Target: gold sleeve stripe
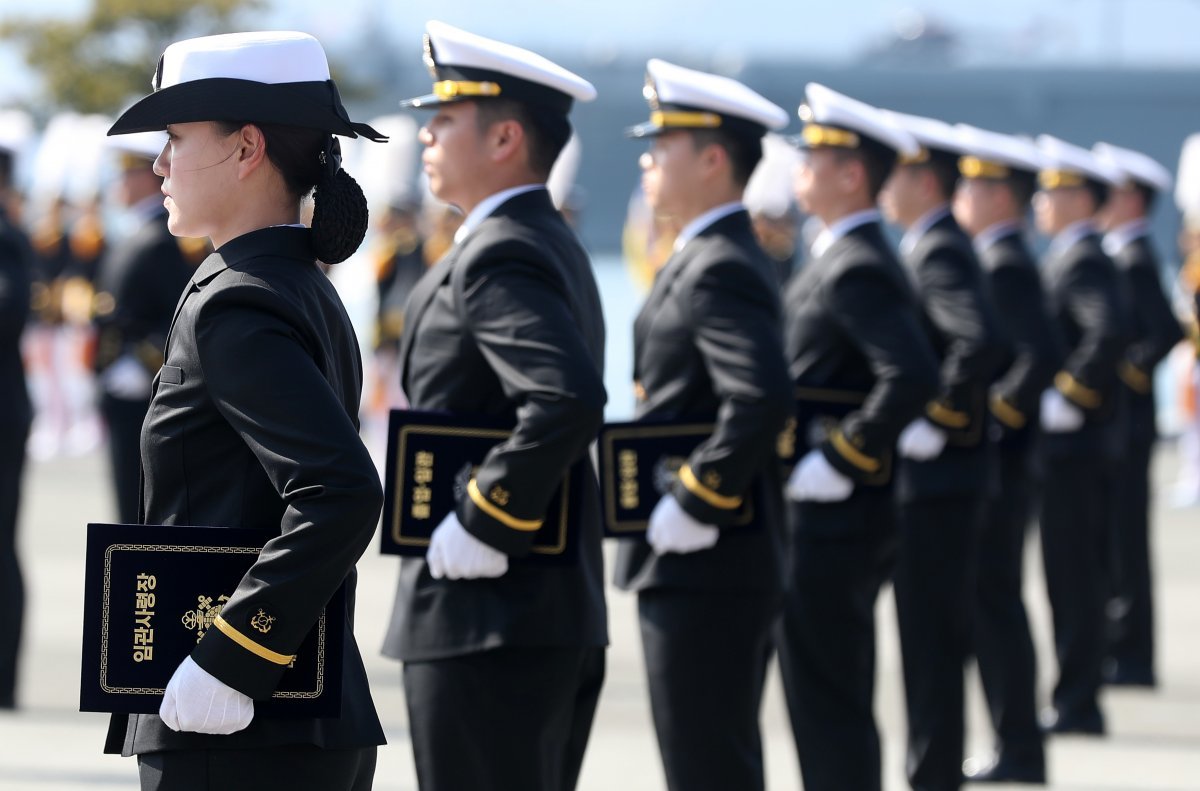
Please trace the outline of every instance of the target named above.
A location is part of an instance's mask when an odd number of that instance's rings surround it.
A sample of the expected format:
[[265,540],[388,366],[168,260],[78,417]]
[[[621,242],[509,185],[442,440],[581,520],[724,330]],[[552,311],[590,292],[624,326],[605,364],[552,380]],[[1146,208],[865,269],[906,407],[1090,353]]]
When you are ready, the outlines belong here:
[[990,407],[994,416],[1004,424],[1013,429],[1020,429],[1026,424],[1026,416],[998,394],[991,399]]
[[1102,402],[1102,397],[1099,392],[1082,384],[1067,371],[1060,371],[1054,378],[1055,387],[1066,397],[1071,401],[1082,407],[1092,409],[1098,408]]
[[263,646],[241,633],[225,621],[222,616],[217,615],[215,619],[214,624],[221,632],[242,647],[261,658],[278,665],[289,665],[295,657],[278,653]]
[[866,455],[853,446],[846,438],[841,431],[837,430],[831,434],[830,440],[835,450],[854,466],[866,472],[873,473],[878,471],[881,466],[880,461]]
[[739,507],[742,503],[742,497],[722,495],[701,483],[695,476],[689,465],[685,464],[679,469],[679,477],[681,482],[686,489],[713,507],[725,510],[731,510]]
[[953,429],[964,429],[970,424],[970,417],[966,412],[958,411],[951,409],[941,402],[933,401],[926,406],[926,414],[935,422],[945,427]]
[[476,480],[472,478],[468,485],[468,494],[472,502],[485,513],[508,527],[519,531],[530,532],[540,529],[544,520],[540,519],[536,520],[519,519],[508,514],[486,499],[479,490]]
[[1151,382],[1149,376],[1127,360],[1122,362],[1118,369],[1118,373],[1123,382],[1131,389],[1140,394],[1146,394],[1150,392],[1151,386]]

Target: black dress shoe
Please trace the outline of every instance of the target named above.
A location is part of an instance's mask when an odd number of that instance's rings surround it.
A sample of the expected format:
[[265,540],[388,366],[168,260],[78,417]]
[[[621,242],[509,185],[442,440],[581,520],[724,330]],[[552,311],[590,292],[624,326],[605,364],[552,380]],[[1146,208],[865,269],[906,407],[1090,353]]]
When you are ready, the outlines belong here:
[[1098,709],[1090,712],[1078,713],[1065,713],[1051,708],[1044,711],[1041,720],[1042,731],[1047,734],[1070,734],[1096,736],[1105,736],[1105,725],[1103,716]]
[[1044,785],[1046,783],[1044,763],[1028,762],[1024,763],[1002,758],[994,758],[989,761],[985,760],[969,759],[964,765],[963,782],[968,783],[1016,783]]

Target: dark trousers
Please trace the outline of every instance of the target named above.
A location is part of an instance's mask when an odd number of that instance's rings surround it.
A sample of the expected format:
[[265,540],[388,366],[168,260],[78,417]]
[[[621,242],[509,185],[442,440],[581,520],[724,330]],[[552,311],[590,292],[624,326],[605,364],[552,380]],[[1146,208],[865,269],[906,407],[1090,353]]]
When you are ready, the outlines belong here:
[[905,502],[898,505],[900,541],[894,584],[902,658],[908,726],[907,773],[911,787],[919,791],[957,789],[961,786],[964,745],[964,671],[971,644],[978,541],[983,500],[977,495]]
[[604,675],[605,649],[600,647],[545,647],[503,646],[492,650],[435,660],[405,663],[403,677],[419,788],[423,791],[571,791],[576,785]]
[[184,750],[139,755],[138,760],[141,791],[260,791],[264,789],[308,789],[324,791],[369,791],[372,787],[377,755],[377,747],[340,750],[326,750],[311,746],[297,746],[246,750]]
[[139,511],[140,461],[140,433],[149,405],[149,401],[134,401],[116,398],[104,393],[101,399],[100,410],[108,429],[109,455],[119,522],[123,524],[137,524]]
[[15,707],[17,670],[24,611],[24,586],[16,549],[16,534],[28,425],[0,427],[0,635],[4,636],[0,641],[0,708]]
[[791,534],[789,582],[777,644],[787,703],[806,791],[878,791],[881,787],[880,743],[873,712],[875,669],[875,605],[881,585],[892,575],[896,552],[895,519],[891,491],[863,488],[841,503],[793,503],[789,506]]
[[1151,683],[1154,679],[1154,624],[1149,525],[1150,492],[1149,487],[1149,471],[1153,445],[1142,440],[1130,443],[1118,467],[1114,489],[1116,493],[1113,524],[1114,562],[1111,569],[1113,576],[1110,594],[1112,598],[1107,609],[1109,643],[1106,651],[1118,675]]
[[670,791],[756,791],[765,788],[759,721],[759,713],[779,601],[777,596],[728,591],[655,589],[638,593],[638,609],[653,721]]
[[1104,644],[1104,601],[1102,579],[1106,546],[1109,537],[1106,489],[1110,462],[1102,456],[1053,456],[1048,458],[1040,521],[1044,567],[1051,609],[1059,676],[1053,692],[1053,703],[1060,716],[1072,719],[1087,719],[1099,716],[1098,694],[1101,681],[1101,663]]
[[974,650],[992,723],[996,733],[996,754],[999,759],[1033,767],[1044,767],[1043,739],[1036,714],[1036,661],[1029,623],[1022,597],[1024,546],[1036,498],[1035,484],[1029,473],[1030,461],[1027,452],[1000,453],[1000,494],[989,501],[985,510],[979,550],[978,578],[974,635]]

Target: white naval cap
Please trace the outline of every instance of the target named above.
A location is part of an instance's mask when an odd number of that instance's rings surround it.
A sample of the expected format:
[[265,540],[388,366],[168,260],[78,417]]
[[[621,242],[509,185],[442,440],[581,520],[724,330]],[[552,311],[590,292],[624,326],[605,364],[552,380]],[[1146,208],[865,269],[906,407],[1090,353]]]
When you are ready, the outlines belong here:
[[921,146],[911,133],[887,122],[879,109],[814,82],[809,82],[805,88],[806,101],[799,107],[798,116],[806,124],[798,142],[808,148],[824,147],[859,148],[863,143],[864,138],[904,156],[916,156]]
[[125,111],[109,131],[110,135],[162,130],[169,124],[200,121],[238,121],[272,123],[312,128],[348,137],[363,135],[376,141],[382,137],[368,126],[350,121],[328,69],[326,55],[320,43],[309,34],[289,30],[233,33],[188,39],[170,44],[160,57],[152,82],[153,92]]
[[914,155],[901,154],[899,164],[916,164],[926,162],[930,159],[931,154],[956,155],[960,152],[960,140],[951,125],[938,119],[881,109],[880,113],[886,123],[906,132],[916,139],[921,149]]
[[1041,189],[1084,186],[1086,180],[1104,186],[1119,186],[1124,180],[1122,173],[1110,164],[1101,160],[1091,151],[1047,134],[1040,134],[1036,141],[1042,160],[1038,178]]
[[581,208],[583,196],[582,189],[575,184],[582,157],[582,144],[577,134],[572,133],[552,167],[546,181],[546,186],[554,206],[559,209],[577,210]]
[[1098,142],[1093,146],[1092,151],[1096,157],[1114,167],[1122,173],[1125,181],[1149,188],[1157,192],[1167,192],[1173,187],[1173,180],[1169,171],[1158,162],[1147,155],[1135,150],[1120,147],[1103,142]]
[[42,207],[60,197],[73,204],[84,205],[96,199],[101,193],[105,170],[111,153],[106,146],[105,132],[113,122],[110,117],[96,114],[84,115],[73,113],[63,113],[50,118],[44,130],[32,166],[30,190],[31,202],[37,207]]
[[962,154],[959,160],[960,175],[970,179],[1007,179],[1016,174],[1036,175],[1041,169],[1043,159],[1037,146],[1028,138],[995,132],[960,123],[953,127],[959,139],[959,149]]
[[627,134],[632,137],[650,137],[671,129],[721,129],[744,136],[760,138],[769,130],[780,130],[788,124],[788,112],[742,83],[731,78],[686,68],[658,59],[649,59],[646,68],[646,79],[643,94],[650,106],[650,120],[628,129]]
[[800,161],[800,153],[785,137],[769,132],[763,139],[763,156],[750,177],[744,190],[743,201],[751,215],[778,218],[785,217],[795,204],[793,181],[794,172]]
[[106,139],[106,146],[111,150],[123,155],[142,160],[155,161],[169,140],[165,131],[149,131],[115,136]]
[[526,49],[477,35],[436,20],[429,20],[424,38],[424,61],[434,81],[431,93],[402,101],[400,106],[419,108],[452,102],[500,97],[515,100],[566,115],[575,100],[586,102],[596,98],[596,90],[590,82],[544,57]]
[[1186,138],[1182,144],[1175,182],[1175,203],[1180,212],[1184,214],[1185,222],[1196,223],[1200,218],[1200,133],[1193,133]]
[[388,137],[387,145],[369,145],[361,140],[347,140],[343,145],[343,162],[348,171],[353,172],[372,212],[389,208],[414,208],[419,205],[418,178],[420,155],[418,137],[418,125],[411,115],[396,112],[369,119],[370,126]]
[[0,110],[0,151],[15,154],[22,151],[32,140],[34,132],[34,126],[32,118],[27,112],[16,109]]

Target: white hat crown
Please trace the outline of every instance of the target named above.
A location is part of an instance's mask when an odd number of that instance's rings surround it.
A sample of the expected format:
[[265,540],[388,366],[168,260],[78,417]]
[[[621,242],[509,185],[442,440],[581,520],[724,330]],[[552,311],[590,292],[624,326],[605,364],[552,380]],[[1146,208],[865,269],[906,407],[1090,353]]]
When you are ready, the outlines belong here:
[[953,128],[958,136],[961,153],[983,160],[1000,164],[1035,174],[1041,169],[1043,159],[1039,150],[1032,140],[1028,138],[1000,133],[960,123]]
[[1142,152],[1098,141],[1091,150],[1099,160],[1107,163],[1122,173],[1125,179],[1150,188],[1158,192],[1166,192],[1172,189],[1173,180],[1170,172],[1158,162]]
[[887,122],[879,109],[815,82],[809,82],[805,88],[806,102],[799,109],[800,118],[806,122],[843,128],[869,137],[902,155],[911,156],[920,153],[920,144],[911,133]]
[[1042,155],[1042,171],[1064,171],[1074,173],[1101,184],[1112,186],[1120,186],[1124,180],[1123,174],[1109,163],[1100,159],[1090,150],[1070,143],[1048,134],[1041,134],[1036,141],[1038,149]]
[[439,66],[453,66],[497,72],[553,89],[569,96],[576,101],[588,102],[596,98],[596,90],[592,84],[580,76],[536,53],[514,45],[484,37],[436,20],[431,20],[425,25],[433,63],[426,63],[433,70]]
[[959,137],[952,126],[938,119],[883,109],[879,111],[886,123],[906,132],[916,139],[922,147],[933,150],[958,153],[961,145]]
[[319,40],[308,34],[290,31],[264,31],[225,34],[188,39],[170,44],[164,52],[155,78],[155,90],[203,79],[224,78],[246,80],[269,84],[322,81],[330,80],[327,58]]
[[788,125],[788,115],[786,111],[744,84],[732,78],[687,68],[656,58],[647,62],[648,87],[653,85],[652,105],[675,105],[704,110],[741,119],[775,132]]

